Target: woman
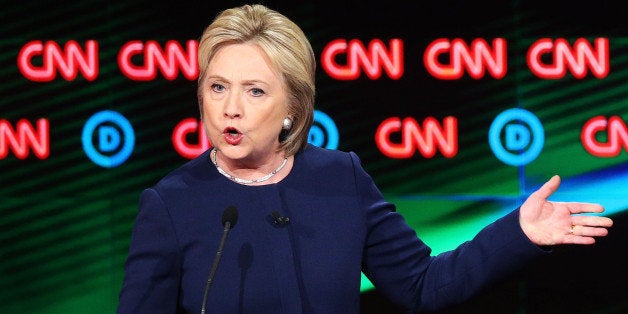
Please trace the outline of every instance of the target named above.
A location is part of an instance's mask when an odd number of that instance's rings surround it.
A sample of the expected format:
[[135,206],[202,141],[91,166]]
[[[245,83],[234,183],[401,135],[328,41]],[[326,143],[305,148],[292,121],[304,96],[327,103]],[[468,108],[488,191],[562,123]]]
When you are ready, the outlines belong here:
[[[605,217],[572,215],[580,213],[598,213],[604,210],[597,204],[551,202],[546,199],[559,187],[560,179],[556,175],[525,201],[522,206],[486,227],[472,240],[461,244],[456,250],[435,256],[382,195],[354,153],[327,150],[306,144],[313,117],[315,60],[311,46],[299,27],[282,15],[261,5],[246,6],[223,11],[205,31],[198,46],[200,71],[198,93],[200,113],[212,148],[168,175],[156,185],[143,191],[133,233],[118,313],[194,313],[206,308],[209,313],[359,313],[361,271],[365,273],[381,293],[394,302],[414,311],[436,310],[464,301],[488,284],[520,269],[530,261],[549,252],[549,247],[562,244],[593,244],[596,237],[605,236],[613,221]],[[212,265],[223,234],[223,211],[233,206],[237,209],[237,220],[227,217],[227,227],[233,225],[220,256],[220,266],[209,281]]]

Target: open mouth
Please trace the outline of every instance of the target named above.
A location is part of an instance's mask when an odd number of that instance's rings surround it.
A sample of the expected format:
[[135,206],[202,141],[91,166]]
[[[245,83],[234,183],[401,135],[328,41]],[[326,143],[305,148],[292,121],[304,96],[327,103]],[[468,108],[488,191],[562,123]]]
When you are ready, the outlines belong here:
[[228,127],[224,129],[223,134],[226,142],[230,144],[234,145],[238,144],[241,140],[242,138],[242,133],[237,129],[232,127]]
[[226,127],[224,131],[223,132],[224,134],[232,137],[236,137],[242,134],[235,128],[229,127],[227,129]]

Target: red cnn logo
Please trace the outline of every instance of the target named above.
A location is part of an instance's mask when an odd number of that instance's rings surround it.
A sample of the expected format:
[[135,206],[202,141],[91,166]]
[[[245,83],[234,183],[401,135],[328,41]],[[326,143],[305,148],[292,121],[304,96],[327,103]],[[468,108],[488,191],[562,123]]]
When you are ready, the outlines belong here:
[[[586,151],[595,156],[600,157],[617,157],[621,152],[622,148],[628,152],[628,128],[622,119],[618,116],[613,116],[607,119],[602,116],[596,116],[586,122],[581,132],[581,142]],[[601,133],[601,137],[606,137],[607,141],[605,143],[599,141],[597,135]]]
[[[417,149],[425,158],[431,158],[436,154],[437,148],[446,158],[453,158],[457,153],[458,149],[457,118],[449,116],[444,118],[442,127],[434,117],[429,117],[424,120],[422,128],[413,117],[407,117],[402,120],[398,117],[391,117],[385,120],[381,123],[376,131],[375,138],[376,145],[382,153],[388,157],[398,159],[404,159],[411,158]],[[391,139],[392,134],[401,132],[401,143],[393,143]]]
[[[80,72],[86,80],[91,81],[95,80],[99,73],[98,54],[98,43],[93,40],[86,41],[84,51],[76,41],[71,40],[66,43],[63,50],[55,41],[48,41],[44,43],[38,40],[34,40],[29,42],[21,48],[17,60],[18,68],[24,77],[32,81],[41,82],[49,82],[55,79],[57,71],[66,80],[73,81]],[[32,62],[36,58],[42,58],[41,62]],[[35,65],[36,64],[41,64],[41,66]]]
[[48,119],[37,119],[37,130],[27,119],[20,119],[17,123],[15,130],[8,121],[4,119],[0,119],[0,159],[7,158],[10,148],[18,159],[23,159],[27,158],[31,149],[36,157],[40,159],[45,159],[50,155],[49,136],[49,124]]
[[[177,124],[177,125],[173,131],[171,138],[175,150],[183,157],[189,159],[193,159],[209,148],[211,144],[207,138],[203,128],[202,122],[201,122],[194,118],[186,118]],[[188,135],[193,136],[195,132],[197,135],[197,143],[192,143],[188,142]]]
[[[426,48],[423,59],[425,67],[430,74],[438,79],[447,80],[455,80],[462,77],[465,69],[473,79],[479,79],[483,78],[487,69],[491,76],[497,79],[501,79],[506,75],[507,69],[507,55],[506,40],[502,38],[498,38],[494,39],[491,46],[482,38],[474,39],[469,47],[462,39],[456,39],[450,40],[442,38],[434,41]],[[439,60],[442,56],[449,57],[449,64],[443,64]]]
[[[354,39],[347,42],[345,39],[337,39],[330,42],[323,50],[321,58],[322,67],[329,76],[337,80],[355,80],[359,78],[362,69],[370,80],[379,79],[383,69],[391,79],[396,80],[402,76],[404,71],[403,58],[403,41],[400,39],[391,39],[389,43],[390,48],[387,48],[383,42],[379,39],[372,40],[366,48],[362,42]],[[347,65],[341,65],[336,62],[337,56],[342,56],[346,57]]]
[[[597,38],[594,42],[594,48],[585,38],[580,38],[576,40],[572,48],[566,39],[560,38],[553,41],[547,37],[536,41],[529,49],[526,57],[528,66],[537,77],[545,79],[559,79],[565,77],[568,68],[575,78],[581,79],[585,77],[589,68],[594,76],[601,79],[607,76],[610,70],[609,59],[609,40],[606,38]],[[544,64],[541,59],[546,54],[552,57],[552,64]]]
[[[164,77],[168,80],[175,80],[180,71],[187,80],[195,80],[198,76],[199,71],[197,57],[198,42],[188,39],[185,50],[177,41],[171,40],[166,42],[164,50],[156,41],[148,40],[145,44],[137,40],[126,43],[121,49],[118,55],[118,65],[124,75],[132,80],[141,81],[147,81],[155,79],[159,70]],[[139,65],[134,64],[134,56],[143,60],[143,64]]]

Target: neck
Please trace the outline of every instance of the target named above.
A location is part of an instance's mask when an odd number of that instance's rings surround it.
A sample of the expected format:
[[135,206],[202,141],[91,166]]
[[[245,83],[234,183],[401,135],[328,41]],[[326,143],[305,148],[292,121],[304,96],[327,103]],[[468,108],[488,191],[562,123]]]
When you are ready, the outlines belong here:
[[288,158],[284,157],[279,166],[265,174],[263,174],[256,178],[248,179],[253,176],[247,176],[239,177],[234,174],[232,170],[228,171],[220,166],[221,163],[218,160],[218,150],[214,147],[210,153],[210,160],[221,174],[233,181],[237,183],[247,185],[251,185],[260,183],[265,182],[273,177],[283,169],[287,162]]

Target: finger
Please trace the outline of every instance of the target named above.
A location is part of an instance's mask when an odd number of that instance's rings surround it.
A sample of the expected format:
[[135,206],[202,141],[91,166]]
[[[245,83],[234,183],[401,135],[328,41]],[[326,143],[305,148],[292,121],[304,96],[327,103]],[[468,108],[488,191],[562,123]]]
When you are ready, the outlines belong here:
[[539,197],[545,200],[549,198],[558,188],[560,184],[560,178],[558,175],[554,175],[550,180],[546,182],[543,186],[536,191],[535,194]]
[[602,227],[607,228],[613,226],[613,220],[607,217],[591,216],[572,216],[572,225],[577,226],[581,226]]
[[567,206],[569,210],[572,214],[587,213],[601,213],[605,210],[603,206],[599,204],[592,203],[570,202],[565,202],[561,204],[563,204]]
[[571,235],[583,237],[603,237],[607,235],[608,235],[608,230],[605,228],[595,227],[576,225],[571,228],[570,233]]
[[569,243],[570,244],[574,244],[587,245],[594,244],[596,241],[594,237],[588,237],[572,235],[569,235],[565,237],[565,244]]

